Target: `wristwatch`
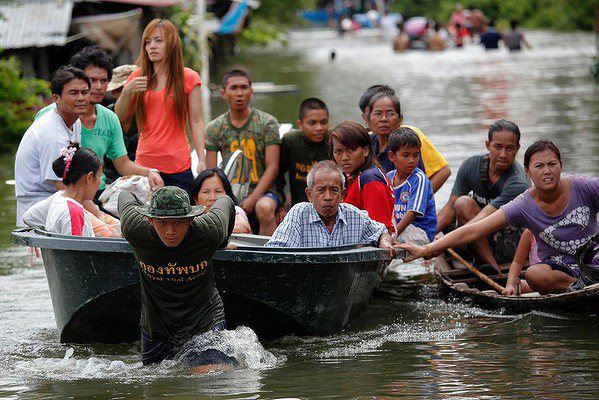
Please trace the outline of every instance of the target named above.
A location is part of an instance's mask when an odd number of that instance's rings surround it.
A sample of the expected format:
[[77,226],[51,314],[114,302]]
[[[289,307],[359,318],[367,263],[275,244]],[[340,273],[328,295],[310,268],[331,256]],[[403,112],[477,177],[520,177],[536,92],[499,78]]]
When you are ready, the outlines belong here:
[[154,168],[150,168],[149,171],[150,172],[154,172],[158,174],[160,174],[160,171],[158,169]]

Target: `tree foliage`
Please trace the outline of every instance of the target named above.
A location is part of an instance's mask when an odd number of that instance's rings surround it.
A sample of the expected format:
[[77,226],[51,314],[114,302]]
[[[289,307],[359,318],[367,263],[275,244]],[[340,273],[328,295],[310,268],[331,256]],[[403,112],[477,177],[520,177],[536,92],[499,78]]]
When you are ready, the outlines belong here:
[[[593,30],[594,8],[599,6],[599,0],[579,0],[575,1],[569,0],[464,0],[460,2],[466,7],[473,6],[483,11],[488,18],[503,21],[508,21],[514,19],[520,21],[523,26],[531,28],[547,28],[561,30]],[[448,20],[455,7],[456,0],[394,0],[393,9],[402,13],[407,17],[421,15],[444,22]]]
[[36,112],[45,105],[43,98],[50,96],[49,84],[43,80],[35,79],[25,79],[21,78],[21,66],[18,60],[13,57],[6,59],[0,59],[0,136],[2,139],[0,142],[0,152],[5,152],[14,149],[33,120]]

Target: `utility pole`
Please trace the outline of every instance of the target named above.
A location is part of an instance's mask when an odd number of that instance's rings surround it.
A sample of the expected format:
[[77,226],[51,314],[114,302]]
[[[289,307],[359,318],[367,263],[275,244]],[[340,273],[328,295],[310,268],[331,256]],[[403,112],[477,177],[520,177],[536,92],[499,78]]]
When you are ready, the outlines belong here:
[[202,107],[204,124],[207,124],[211,119],[211,99],[210,80],[209,57],[209,50],[207,40],[207,33],[205,28],[206,12],[206,0],[196,0],[197,29],[201,66],[200,76],[202,83]]

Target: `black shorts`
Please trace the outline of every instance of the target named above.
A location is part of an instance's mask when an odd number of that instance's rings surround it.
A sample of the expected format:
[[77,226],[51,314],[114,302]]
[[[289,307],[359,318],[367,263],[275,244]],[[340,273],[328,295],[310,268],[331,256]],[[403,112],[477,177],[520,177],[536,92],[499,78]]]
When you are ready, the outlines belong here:
[[[164,340],[156,339],[151,339],[147,333],[142,329],[141,334],[142,361],[143,365],[148,365],[161,362],[167,359],[173,359],[182,351],[181,347],[174,346],[170,343]],[[186,349],[181,356],[180,361],[189,367],[194,367],[202,365],[218,364],[238,366],[238,363],[236,359],[216,349]],[[224,321],[213,326],[210,330],[218,331],[227,329]]]
[[512,262],[516,252],[523,230],[524,229],[508,226],[488,235],[488,240],[492,250],[494,258],[498,264],[508,264]]

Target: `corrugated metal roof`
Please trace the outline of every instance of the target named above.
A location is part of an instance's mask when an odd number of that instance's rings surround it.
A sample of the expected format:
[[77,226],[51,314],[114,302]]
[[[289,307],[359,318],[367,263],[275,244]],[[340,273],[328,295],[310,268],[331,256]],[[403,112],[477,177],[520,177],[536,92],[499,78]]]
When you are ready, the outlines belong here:
[[44,47],[52,45],[61,46],[65,44],[70,24],[73,5],[73,0],[23,0],[0,6],[0,13],[5,18],[0,20],[0,49],[10,49],[30,47]]

